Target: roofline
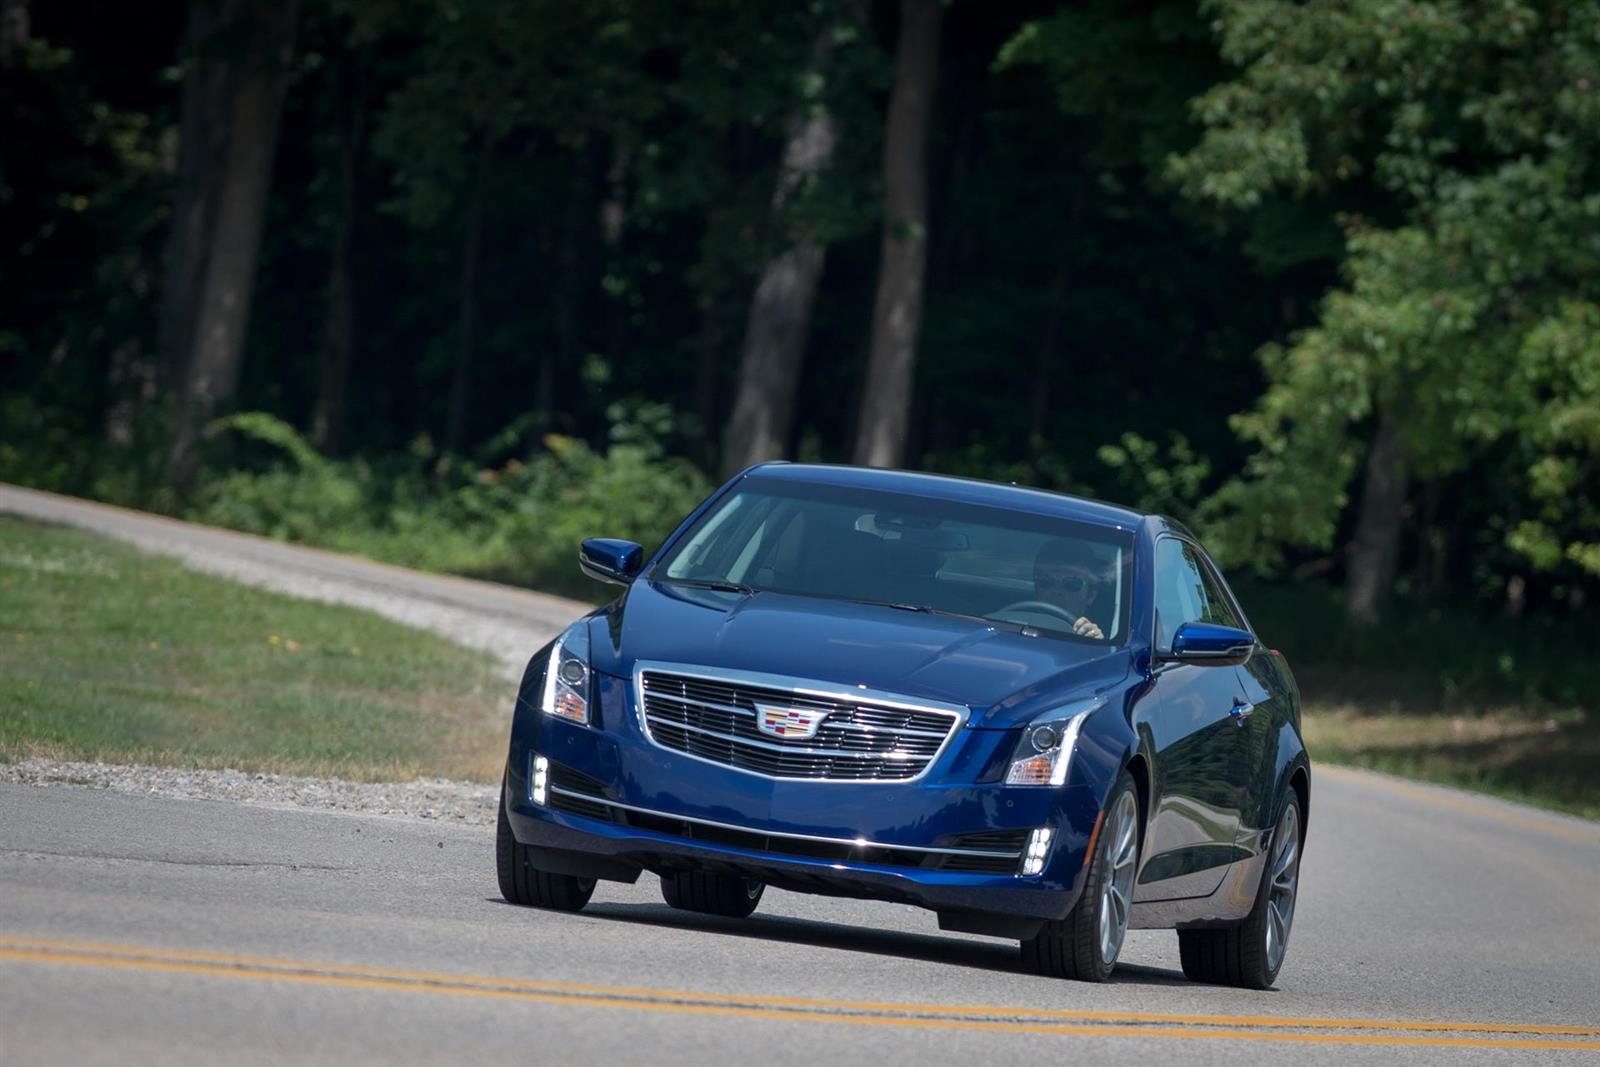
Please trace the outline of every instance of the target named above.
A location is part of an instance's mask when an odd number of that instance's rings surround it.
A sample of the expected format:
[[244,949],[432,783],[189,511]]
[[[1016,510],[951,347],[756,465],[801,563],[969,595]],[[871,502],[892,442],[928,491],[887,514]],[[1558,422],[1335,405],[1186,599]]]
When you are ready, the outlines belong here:
[[1137,526],[1152,517],[1166,519],[1161,516],[1091,497],[1075,495],[1045,488],[944,473],[897,468],[885,468],[833,463],[795,463],[785,460],[772,460],[752,465],[735,476],[735,480],[769,468],[812,469],[846,472],[858,472],[868,475],[906,476],[912,478],[951,482],[1006,491],[1011,490],[1026,494],[1036,494],[1053,500],[1104,510],[1109,518],[1117,518],[1128,525]]

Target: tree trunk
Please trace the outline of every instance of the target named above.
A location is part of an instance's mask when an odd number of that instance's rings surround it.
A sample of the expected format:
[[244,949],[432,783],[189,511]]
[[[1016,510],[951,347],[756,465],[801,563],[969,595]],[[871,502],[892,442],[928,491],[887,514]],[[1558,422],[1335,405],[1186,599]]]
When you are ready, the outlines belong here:
[[855,449],[856,464],[887,467],[903,464],[922,307],[927,243],[927,198],[926,145],[936,81],[943,0],[902,0],[900,38],[884,148],[885,214],[869,361],[860,407]]
[[346,411],[346,397],[354,346],[355,303],[352,249],[358,203],[357,166],[364,125],[365,73],[359,60],[347,64],[337,88],[339,197],[337,221],[330,251],[327,321],[320,367],[318,398],[312,422],[312,441],[322,451],[336,451],[342,443]]
[[580,360],[583,335],[583,309],[590,277],[589,265],[595,258],[593,249],[598,233],[593,223],[593,152],[579,156],[567,191],[568,201],[561,221],[557,262],[557,275],[551,288],[556,342],[554,349],[546,348],[539,366],[534,399],[541,432],[548,432],[553,424],[558,373],[571,377]]
[[1048,290],[1044,323],[1036,355],[1031,392],[1029,399],[1028,442],[1030,449],[1044,441],[1050,414],[1050,397],[1052,386],[1052,370],[1059,356],[1060,339],[1063,322],[1062,308],[1066,292],[1066,276],[1058,273]]
[[469,205],[459,289],[459,320],[457,353],[448,397],[445,445],[446,452],[458,452],[462,444],[472,367],[475,357],[477,326],[477,306],[476,279],[482,235],[484,195],[481,181]]
[[[600,231],[606,275],[627,280],[629,268],[624,261],[623,241],[628,223],[628,187],[633,150],[632,143],[619,138],[610,145],[610,160],[605,172],[605,192],[599,208]],[[615,368],[625,352],[630,316],[627,301],[622,292],[608,292],[606,298],[604,334],[600,350],[608,366]]]
[[699,327],[694,345],[695,367],[690,407],[700,432],[694,460],[705,469],[717,469],[719,453],[718,442],[718,385],[730,332],[726,321],[732,317],[726,308],[731,301],[723,288],[713,282],[709,291],[703,295]]
[[0,0],[0,69],[9,69],[17,62],[17,58],[30,41],[31,36],[28,0]]
[[250,41],[232,101],[228,149],[207,260],[192,350],[181,386],[170,464],[172,478],[181,492],[188,487],[197,467],[199,437],[206,423],[233,400],[238,385],[279,119],[286,85],[296,17],[297,0],[257,0],[251,6]]
[[126,340],[116,346],[111,353],[105,375],[104,392],[106,399],[102,424],[104,436],[109,443],[121,447],[129,447],[135,444],[140,414],[156,396],[156,364],[143,349],[137,340]]
[[1346,619],[1353,625],[1368,626],[1377,623],[1382,601],[1390,592],[1396,573],[1407,484],[1404,448],[1399,424],[1387,408],[1380,408],[1376,433],[1367,459],[1365,479],[1356,531],[1347,573]]
[[1428,481],[1421,489],[1421,513],[1417,523],[1420,535],[1415,570],[1416,587],[1429,599],[1439,599],[1444,593],[1449,551],[1449,531],[1440,521],[1440,506],[1442,487],[1440,479],[1435,478]]
[[162,387],[180,389],[193,351],[193,341],[227,157],[230,110],[242,58],[228,48],[247,13],[243,0],[198,0],[190,6],[184,44],[186,70],[182,92],[176,195],[168,233],[157,342]]
[[[793,415],[794,392],[810,328],[815,297],[825,257],[825,245],[804,231],[795,233],[788,247],[765,265],[752,300],[743,341],[733,410],[725,429],[721,465],[725,477],[755,463],[785,454]],[[793,115],[770,213],[776,228],[785,228],[791,199],[808,181],[813,181],[830,165],[837,141],[837,124],[824,103],[804,105]],[[822,77],[831,55],[835,31],[831,26],[818,36],[804,79],[811,83]]]

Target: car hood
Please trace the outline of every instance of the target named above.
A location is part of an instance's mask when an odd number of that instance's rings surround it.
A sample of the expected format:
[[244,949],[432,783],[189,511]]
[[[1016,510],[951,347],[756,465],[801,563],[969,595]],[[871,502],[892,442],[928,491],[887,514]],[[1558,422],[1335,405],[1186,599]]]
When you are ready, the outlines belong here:
[[745,595],[639,580],[616,603],[595,617],[590,642],[596,670],[629,677],[640,660],[769,673],[855,686],[965,705],[973,710],[970,726],[1016,727],[1052,704],[1097,692],[1127,674],[1128,652],[1052,637],[1032,637],[966,620],[912,612],[882,606],[767,592]]

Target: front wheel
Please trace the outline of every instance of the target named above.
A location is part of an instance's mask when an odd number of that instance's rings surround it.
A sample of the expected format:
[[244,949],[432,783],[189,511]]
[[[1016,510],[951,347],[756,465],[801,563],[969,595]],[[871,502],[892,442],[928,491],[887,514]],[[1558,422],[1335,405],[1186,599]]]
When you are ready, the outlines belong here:
[[1285,957],[1296,904],[1300,858],[1300,805],[1298,796],[1293,790],[1272,836],[1262,881],[1253,910],[1242,923],[1227,929],[1179,930],[1180,957],[1184,974],[1192,980],[1257,989],[1268,989],[1275,981]]
[[1024,965],[1041,974],[1097,982],[1106,980],[1113,970],[1128,929],[1132,892],[1140,838],[1140,825],[1136,786],[1131,776],[1124,772],[1114,786],[1105,809],[1106,813],[1083,891],[1076,905],[1064,920],[1049,920],[1035,937],[1020,944]]
[[505,786],[503,781],[500,799],[496,840],[496,862],[499,887],[504,899],[515,904],[564,911],[579,911],[588,903],[595,887],[595,880],[539,870],[530,863],[528,848],[516,842],[506,812]]
[[661,886],[664,901],[675,909],[734,918],[745,918],[754,912],[764,891],[764,883],[736,876],[709,872],[678,871],[661,874]]

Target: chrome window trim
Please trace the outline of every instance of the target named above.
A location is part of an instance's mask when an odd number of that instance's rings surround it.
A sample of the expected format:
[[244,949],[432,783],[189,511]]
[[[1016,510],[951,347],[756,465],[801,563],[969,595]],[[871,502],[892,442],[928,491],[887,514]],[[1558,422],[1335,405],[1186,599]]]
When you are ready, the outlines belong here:
[[[635,663],[632,680],[636,722],[650,744],[661,751],[731,771],[771,780],[836,785],[871,783],[907,784],[923,780],[946,752],[967,721],[971,709],[962,705],[934,700],[909,700],[903,696],[861,686],[855,687],[763,672],[703,667],[696,665],[640,660]],[[689,677],[711,682],[737,683],[790,692],[799,695],[839,701],[867,703],[910,711],[950,715],[953,721],[948,734],[917,775],[905,777],[828,778],[769,774],[710,759],[664,745],[651,732],[645,709],[643,679],[646,671]],[[871,753],[847,753],[852,758],[883,758]],[[781,750],[805,756],[805,750],[792,746]],[[743,744],[748,739],[736,738]]]
[[[945,848],[876,842],[863,838],[844,838],[767,830],[641,807],[552,785],[550,789],[552,794],[558,794],[645,815],[703,825],[716,828],[755,835],[813,842],[867,849],[909,851],[918,853],[1006,859],[1021,858],[1021,852]],[[698,841],[699,845],[714,845],[718,847],[741,847],[721,845],[715,842]],[[660,833],[644,827],[627,827],[647,833]]]
[[1234,658],[1242,656],[1248,656],[1256,646],[1240,644],[1225,650],[1213,651],[1192,651],[1185,654],[1183,659],[1225,658]]
[[[1243,624],[1242,629],[1251,634],[1254,639],[1252,650],[1261,644],[1260,639],[1251,626],[1235,595],[1203,548],[1193,537],[1169,529],[1159,532],[1154,539],[1151,551],[1151,581],[1152,601],[1150,625],[1150,647],[1152,660],[1160,660],[1162,656],[1157,647],[1157,634],[1158,630],[1156,601],[1157,595],[1155,587],[1157,560],[1161,541],[1173,540],[1193,549],[1203,568],[1208,571]],[[1164,663],[1152,663],[1152,670],[1158,670],[1177,661],[1168,660]]]

